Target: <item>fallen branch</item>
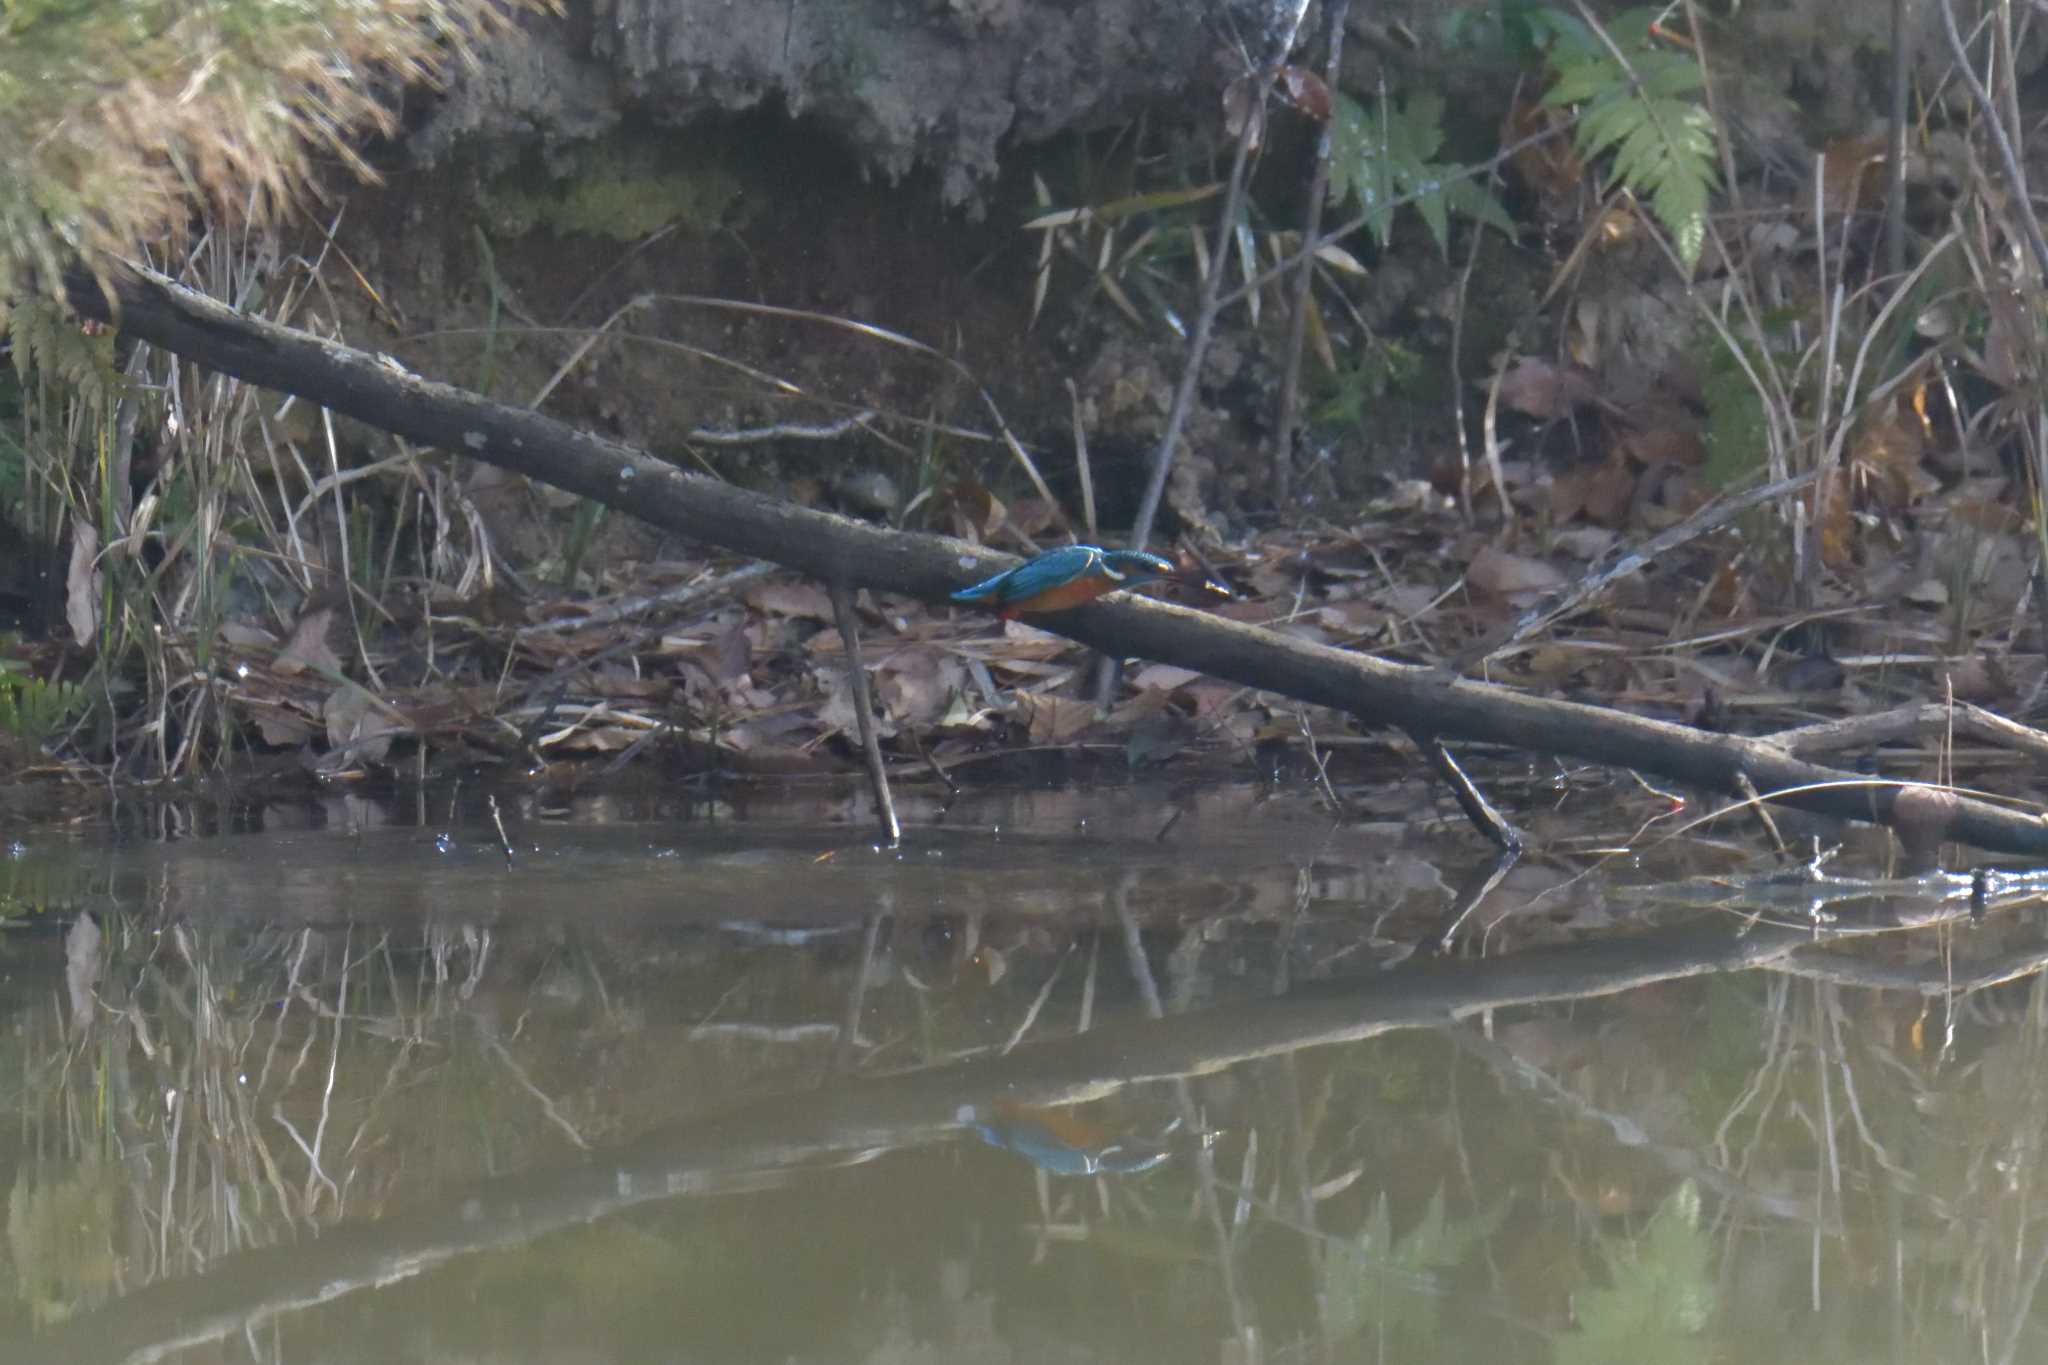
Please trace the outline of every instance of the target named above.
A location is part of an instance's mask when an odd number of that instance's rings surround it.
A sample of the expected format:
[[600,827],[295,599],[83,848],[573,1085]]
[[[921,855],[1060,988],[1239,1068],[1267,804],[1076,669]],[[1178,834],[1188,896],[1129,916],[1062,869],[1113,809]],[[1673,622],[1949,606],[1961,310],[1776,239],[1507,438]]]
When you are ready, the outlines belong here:
[[1929,702],[1908,705],[1886,711],[1778,731],[1769,738],[1793,754],[1812,754],[1929,737],[1940,739],[1972,738],[2019,752],[2037,761],[2048,761],[2048,734],[1967,703],[1948,704]]
[[[948,537],[900,533],[736,488],[544,416],[413,375],[394,361],[231,310],[157,275],[130,270],[113,276],[105,293],[88,275],[66,281],[74,309],[166,350],[248,382],[293,394],[407,439],[473,457],[630,513],[665,529],[814,576],[933,600],[1011,564],[1012,559]],[[1397,727],[1425,739],[1488,743],[1580,757],[1734,795],[1746,781],[1774,802],[1830,816],[1892,823],[1899,813],[1919,832],[2018,855],[2048,855],[2048,821],[1938,788],[1877,782],[1854,773],[1799,760],[1769,741],[1699,731],[1596,706],[1542,699],[1424,668],[1389,663],[1124,593],[1045,620],[1050,630],[1120,657],[1141,656],[1353,714],[1367,725]]]

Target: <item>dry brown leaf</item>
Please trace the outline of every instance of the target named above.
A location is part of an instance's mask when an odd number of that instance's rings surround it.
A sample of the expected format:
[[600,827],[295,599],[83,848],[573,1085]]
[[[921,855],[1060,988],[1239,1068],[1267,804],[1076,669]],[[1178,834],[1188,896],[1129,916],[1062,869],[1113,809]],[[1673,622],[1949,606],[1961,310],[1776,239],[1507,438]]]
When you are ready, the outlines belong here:
[[1186,687],[1184,694],[1192,699],[1195,718],[1207,718],[1238,700],[1245,691],[1239,687],[1206,679]]
[[1716,572],[1707,596],[1707,609],[1717,617],[1723,619],[1731,618],[1744,609],[1747,601],[1747,580],[1741,571],[1742,561],[1740,555],[1724,561]]
[[1567,126],[1564,112],[1544,104],[1539,91],[1534,90],[1511,106],[1503,122],[1500,142],[1505,146],[1517,146],[1506,162],[1509,170],[1539,199],[1546,214],[1556,220],[1574,215],[1585,178],[1585,166],[1574,148],[1572,137],[1559,135]]
[[1287,64],[1281,68],[1278,77],[1278,84],[1288,99],[1301,114],[1319,122],[1328,122],[1332,115],[1332,100],[1325,82],[1311,69]]
[[270,631],[240,621],[224,621],[219,628],[220,639],[226,644],[245,649],[263,649],[276,645],[276,638]]
[[1859,137],[1837,139],[1826,144],[1823,150],[1821,211],[1830,217],[1858,213],[1876,213],[1882,210],[1886,191],[1887,137],[1881,132]]
[[1584,650],[1546,643],[1538,643],[1530,648],[1520,658],[1520,669],[1528,681],[1555,685],[1571,678],[1588,662]]
[[1993,704],[2011,699],[2014,691],[2011,680],[2002,668],[1996,667],[1994,658],[1977,651],[1950,663],[1946,673],[1947,689],[1956,700],[1984,704]]
[[1249,123],[1248,149],[1256,151],[1262,140],[1265,118],[1264,89],[1257,82],[1254,73],[1248,73],[1231,81],[1223,91],[1222,102],[1226,133],[1233,141],[1245,135]]
[[1168,708],[1172,699],[1169,691],[1155,688],[1141,690],[1134,696],[1112,709],[1104,719],[1104,728],[1119,733],[1126,732],[1142,721],[1158,716]]
[[1600,559],[1614,548],[1620,536],[1612,529],[1590,525],[1580,525],[1559,530],[1551,538],[1551,545],[1580,561],[1589,563]]
[[1304,574],[1304,567],[1299,560],[1291,557],[1285,560],[1275,559],[1263,560],[1250,566],[1238,576],[1239,584],[1248,586],[1253,596],[1268,598],[1292,597]]
[[1133,769],[1154,766],[1169,761],[1199,738],[1198,731],[1193,722],[1167,711],[1161,711],[1134,720],[1130,726],[1126,744],[1126,758]]
[[629,747],[646,733],[640,729],[621,726],[596,725],[577,728],[553,741],[548,747],[551,752],[572,752],[602,754],[619,752]]
[[992,723],[992,708],[981,704],[965,691],[952,694],[945,711],[932,722],[930,729],[933,734],[981,733],[989,729]]
[[[843,670],[826,673],[821,681],[826,695],[823,704],[814,711],[815,723],[827,733],[842,733],[855,738],[859,733],[859,720],[850,686]],[[885,713],[874,717],[875,732],[882,738],[894,737],[897,727],[892,717]]]
[[289,678],[312,668],[330,676],[343,673],[343,663],[328,641],[337,610],[331,606],[319,606],[305,613],[294,626],[291,636],[272,665],[274,672]]
[[1057,506],[1041,498],[1033,497],[1018,500],[1009,510],[1008,524],[1022,535],[1035,539],[1057,529],[1064,524],[1064,515]]
[[816,583],[798,581],[758,583],[743,596],[747,604],[757,610],[769,615],[832,622],[835,617],[829,593]]
[[704,668],[714,682],[727,688],[747,678],[751,662],[752,648],[744,625],[736,625],[715,636],[706,643],[708,647],[694,656],[694,661]]
[[1071,741],[1097,724],[1099,718],[1097,709],[1089,702],[1018,690],[1016,696],[1019,713],[1026,723],[1031,739],[1039,744],[1061,744]]
[[[1805,491],[1804,497],[1810,514],[1820,517],[1822,561],[1830,567],[1840,569],[1849,566],[1853,559],[1855,521],[1853,514],[1850,476],[1847,470],[1835,469],[1824,481]],[[1826,495],[1819,509],[1814,506],[1824,490]]]
[[1171,692],[1185,686],[1203,675],[1197,672],[1168,665],[1153,663],[1141,667],[1131,678],[1132,686],[1140,691],[1158,690],[1164,692]]
[[2025,519],[2012,507],[2006,503],[1985,498],[1964,497],[1949,500],[1945,506],[1951,522],[1983,532],[2004,535],[2016,534],[2026,527]]
[[279,705],[264,705],[253,709],[260,736],[267,745],[280,748],[293,747],[304,743],[316,733],[317,727],[313,721],[296,710]]
[[1499,400],[1512,410],[1545,420],[1562,419],[1578,408],[1592,404],[1598,396],[1594,375],[1580,366],[1561,366],[1535,356],[1518,356],[1500,377]]
[[1698,429],[1669,413],[1651,413],[1648,417],[1671,417],[1671,421],[1628,432],[1617,444],[1627,456],[1650,468],[1671,464],[1695,469],[1705,464],[1707,453]]
[[1880,415],[1861,423],[1851,438],[1849,462],[1857,484],[1873,504],[1889,511],[1900,511],[1913,504],[1925,486],[1920,467],[1927,444],[1925,427],[1921,418],[1909,408],[1888,407]]
[[1476,554],[1466,569],[1466,582],[1476,591],[1520,605],[1563,586],[1567,580],[1561,572],[1545,561],[1505,551],[1488,544]]
[[546,665],[574,659],[579,659],[595,653],[616,642],[617,634],[608,628],[572,632],[534,631],[522,637],[520,648]]
[[393,723],[377,709],[368,693],[354,684],[344,684],[330,693],[322,709],[333,766],[344,766],[353,761],[373,764],[382,762],[388,752],[395,732]]
[[1004,505],[986,486],[975,480],[961,479],[947,485],[939,500],[939,511],[950,521],[955,535],[974,543],[982,543],[990,539],[1006,523],[1008,512]]
[[1337,637],[1350,637],[1377,632],[1385,623],[1386,613],[1381,607],[1370,601],[1354,599],[1331,604],[1314,613],[1314,620],[1326,635]]
[[1551,525],[1562,526],[1586,512],[1590,494],[1595,480],[1601,472],[1597,466],[1579,465],[1556,475],[1548,485],[1548,515]]
[[950,710],[954,698],[964,693],[969,684],[967,669],[957,658],[930,645],[898,650],[879,662],[874,671],[875,686],[883,709],[895,723],[921,728],[932,725]]
[[1396,582],[1374,592],[1370,599],[1397,617],[1415,618],[1430,610],[1436,603],[1441,591],[1439,586],[1426,582]]
[[760,776],[785,776],[815,774],[832,771],[838,764],[827,752],[820,749],[795,748],[780,746],[762,746],[749,750],[735,752],[733,766],[741,773]]
[[719,738],[724,746],[736,752],[750,752],[760,749],[784,746],[799,732],[816,733],[819,728],[813,707],[790,707],[753,716],[720,731]]
[[1599,525],[1616,528],[1627,526],[1636,497],[1637,475],[1626,455],[1616,448],[1605,462],[1590,473],[1581,486],[1582,512],[1587,519]]
[[644,702],[664,702],[672,696],[674,684],[668,678],[637,676],[621,668],[603,668],[588,676],[588,689],[591,694],[609,701]]
[[1032,625],[1021,619],[1003,621],[1003,633],[999,641],[992,641],[983,656],[993,662],[1000,660],[1007,663],[1023,660],[1049,660],[1058,658],[1076,648],[1073,642]]
[[1947,606],[1950,600],[1950,593],[1946,584],[1936,578],[1927,578],[1911,585],[1901,594],[1901,600],[1910,605],[1932,610]]

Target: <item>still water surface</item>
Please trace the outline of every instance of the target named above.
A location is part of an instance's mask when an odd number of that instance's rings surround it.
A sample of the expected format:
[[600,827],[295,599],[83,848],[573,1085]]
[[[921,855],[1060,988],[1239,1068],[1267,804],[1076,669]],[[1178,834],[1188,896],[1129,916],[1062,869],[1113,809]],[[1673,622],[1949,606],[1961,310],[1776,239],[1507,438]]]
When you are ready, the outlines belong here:
[[1392,822],[1335,826],[1310,801],[1246,786],[1201,791],[997,792],[912,808],[904,847],[878,850],[837,800],[687,806],[506,801],[499,824],[467,798],[405,812],[362,802],[239,813],[232,833],[168,840],[23,837],[0,869],[14,926],[0,946],[0,1180],[8,1188],[0,1360],[349,1362],[930,1361],[2036,1361],[2048,1358],[2040,1296],[2048,1220],[2034,1203],[2048,1114],[2038,909],[1913,895],[1728,894],[1696,877],[1750,873],[1754,859],[1682,842],[1645,861],[1569,851],[1525,861],[1445,940],[1455,888],[1485,869],[1482,848]]

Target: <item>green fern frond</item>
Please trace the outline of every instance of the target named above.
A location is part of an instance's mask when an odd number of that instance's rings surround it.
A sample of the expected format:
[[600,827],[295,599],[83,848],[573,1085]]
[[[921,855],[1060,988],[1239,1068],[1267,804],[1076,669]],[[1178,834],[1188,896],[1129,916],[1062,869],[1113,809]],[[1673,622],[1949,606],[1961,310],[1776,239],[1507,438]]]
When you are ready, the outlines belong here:
[[1367,231],[1382,247],[1388,242],[1396,200],[1409,200],[1441,250],[1448,254],[1449,216],[1454,213],[1512,236],[1515,228],[1504,208],[1484,188],[1464,175],[1462,166],[1434,161],[1442,145],[1443,97],[1433,92],[1419,91],[1376,112],[1339,93],[1331,129],[1329,196],[1336,203],[1355,195],[1367,215]]
[[1710,488],[1728,489],[1763,468],[1768,447],[1768,418],[1763,399],[1742,362],[1747,359],[1752,370],[1766,364],[1763,348],[1739,341],[1748,355],[1738,358],[1721,334],[1703,328],[1691,347],[1708,421],[1705,436],[1708,458],[1702,474]]
[[1716,129],[1709,113],[1694,97],[1704,84],[1704,75],[1694,57],[1654,45],[1650,30],[1658,11],[1637,9],[1617,19],[1607,33],[1627,63],[1583,25],[1563,26],[1549,54],[1555,78],[1544,102],[1552,107],[1580,105],[1576,141],[1580,154],[1591,160],[1612,152],[1611,184],[1618,184],[1647,199],[1656,218],[1669,232],[1688,273],[1695,267],[1704,243],[1707,208],[1718,181]]
[[40,744],[55,738],[83,711],[89,700],[85,689],[74,683],[44,680],[0,670],[0,732],[26,742]]
[[115,363],[113,335],[109,332],[88,333],[59,303],[46,296],[22,296],[0,311],[0,338],[9,341],[17,376],[24,389],[39,381],[75,388],[91,401],[100,402],[117,391],[121,379]]

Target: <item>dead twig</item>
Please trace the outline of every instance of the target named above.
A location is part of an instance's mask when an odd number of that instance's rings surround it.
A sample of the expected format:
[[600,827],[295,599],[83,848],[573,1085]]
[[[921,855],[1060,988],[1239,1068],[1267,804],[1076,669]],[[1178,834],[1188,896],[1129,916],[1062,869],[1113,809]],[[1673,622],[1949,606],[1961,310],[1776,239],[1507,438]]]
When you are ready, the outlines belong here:
[[1623,550],[1588,571],[1577,583],[1528,611],[1505,628],[1454,657],[1448,667],[1463,673],[1580,609],[1610,585],[1645,568],[1657,558],[1723,526],[1747,510],[1808,486],[1817,477],[1810,473],[1759,487],[1717,502],[1638,545]]
[[[1292,501],[1294,421],[1317,256],[1312,252],[1303,256],[1293,288],[1292,311],[1280,393],[1277,400],[1272,459],[1272,493],[1275,504],[1284,511]],[[1317,136],[1303,236],[1305,241],[1313,241],[1319,233],[1328,183],[1332,143],[1329,118],[1325,120]],[[1323,11],[1326,52],[1324,84],[1332,92],[1338,88],[1349,0],[1329,0]]]
[[1305,709],[1297,708],[1296,715],[1298,727],[1306,745],[1311,762],[1314,766],[1317,788],[1327,802],[1334,817],[1340,820],[1347,818],[1346,808],[1336,792],[1327,772],[1327,758],[1319,749]]
[[1231,241],[1242,206],[1251,150],[1262,124],[1261,105],[1266,96],[1265,72],[1248,73],[1254,107],[1247,113],[1237,141],[1209,268],[1201,284],[1200,303],[1190,336],[1187,356],[1151,466],[1150,474],[1130,542],[1132,548],[1143,549],[1148,544],[1165,486],[1190,409],[1220,306],[1221,283],[1229,263]]
[[[579,630],[638,617],[657,607],[684,608],[728,595],[778,568],[775,564],[759,561],[708,579],[699,578],[656,593],[618,598],[577,615],[565,615],[518,628],[521,636],[541,632]],[[587,667],[599,660],[591,659],[564,665],[561,674]],[[613,648],[614,655],[646,643],[641,637]]]
[[890,847],[896,847],[901,841],[901,831],[890,788],[886,764],[880,751],[869,688],[859,644],[857,620],[850,591],[843,579],[835,579],[828,584],[837,626],[844,645],[850,695],[877,808],[877,816],[883,840]]
[[1524,839],[1520,832],[1498,812],[1465,773],[1441,741],[1436,736],[1411,731],[1411,737],[1421,750],[1435,773],[1450,786],[1461,808],[1470,822],[1511,860],[1519,857],[1524,847]]
[[1788,860],[1793,856],[1779,829],[1776,821],[1756,790],[1753,783],[1744,774],[1738,782],[1738,790],[1756,813],[1777,856],[1782,860]]

